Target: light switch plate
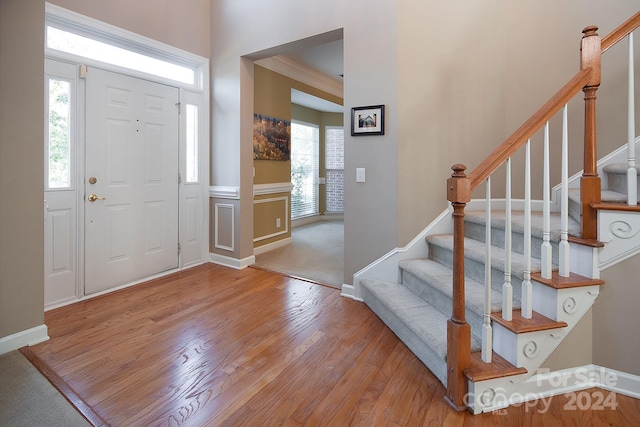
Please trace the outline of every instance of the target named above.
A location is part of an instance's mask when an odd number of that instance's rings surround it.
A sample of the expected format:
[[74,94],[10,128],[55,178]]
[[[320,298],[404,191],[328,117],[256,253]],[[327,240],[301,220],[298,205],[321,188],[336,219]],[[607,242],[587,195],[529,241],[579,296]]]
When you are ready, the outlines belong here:
[[356,168],[356,182],[365,182],[365,168]]

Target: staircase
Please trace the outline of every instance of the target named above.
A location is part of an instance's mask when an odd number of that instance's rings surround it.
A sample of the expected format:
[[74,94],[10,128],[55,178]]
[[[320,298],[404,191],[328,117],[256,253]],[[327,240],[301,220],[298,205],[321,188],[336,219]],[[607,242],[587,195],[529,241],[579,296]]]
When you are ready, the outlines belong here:
[[[599,85],[600,54],[640,26],[640,12],[601,41],[594,27],[585,28],[582,44],[581,71],[526,123],[467,176],[463,165],[453,165],[454,173],[447,183],[448,199],[452,202],[451,215],[442,215],[434,229],[439,232],[425,235],[420,249],[385,257],[370,271],[381,272],[381,265],[395,265],[398,280],[391,279],[395,274],[355,274],[354,283],[359,283],[362,299],[435,375],[447,388],[447,401],[457,410],[467,409],[477,413],[503,408],[527,396],[536,398],[532,376],[592,306],[603,283],[599,278],[602,254],[613,263],[640,251],[639,243],[624,242],[611,226],[622,211],[640,223],[639,191],[640,167],[635,165],[635,131],[631,124],[627,146],[597,163],[588,153],[595,153],[595,92]],[[563,166],[562,182],[551,194],[545,186],[545,195],[541,201],[530,200],[530,178],[525,178],[524,200],[511,200],[510,158],[516,150],[524,147],[528,175],[530,137],[545,125],[545,158],[548,165],[548,124],[551,117],[564,108],[564,127],[566,123],[566,102],[580,91],[585,92],[585,167],[581,176],[567,177]],[[491,197],[491,173],[502,167],[506,168],[507,183],[504,199],[496,200]],[[470,201],[471,191],[486,182],[486,199]],[[563,165],[567,163],[568,145],[563,128]],[[548,187],[548,170],[545,166],[545,182]]]

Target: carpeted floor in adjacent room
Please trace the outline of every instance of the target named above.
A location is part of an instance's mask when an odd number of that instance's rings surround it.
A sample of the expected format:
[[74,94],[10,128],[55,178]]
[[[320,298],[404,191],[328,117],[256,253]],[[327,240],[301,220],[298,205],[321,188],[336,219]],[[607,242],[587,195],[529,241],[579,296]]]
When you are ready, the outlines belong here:
[[292,242],[287,245],[256,256],[256,266],[293,276],[307,279],[332,286],[340,289],[344,281],[344,222],[340,220],[323,220],[317,222],[297,227],[292,230]]
[[61,427],[87,426],[91,425],[18,350],[0,355],[0,425],[10,427],[34,426]]

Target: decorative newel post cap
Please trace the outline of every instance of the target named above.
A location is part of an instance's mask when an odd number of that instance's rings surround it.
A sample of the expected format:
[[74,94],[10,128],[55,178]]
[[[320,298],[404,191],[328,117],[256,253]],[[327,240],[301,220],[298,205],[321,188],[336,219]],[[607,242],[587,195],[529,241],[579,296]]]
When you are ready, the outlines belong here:
[[470,180],[466,178],[464,171],[466,170],[466,166],[462,164],[454,164],[451,169],[454,171],[451,177],[447,181],[447,200],[453,203],[467,203],[470,199]]
[[582,33],[584,34],[583,38],[584,37],[596,36],[597,34],[598,27],[596,26],[586,26],[582,31]]
[[454,172],[451,177],[466,177],[465,173],[463,172],[466,170],[466,166],[463,164],[454,164],[451,168]]

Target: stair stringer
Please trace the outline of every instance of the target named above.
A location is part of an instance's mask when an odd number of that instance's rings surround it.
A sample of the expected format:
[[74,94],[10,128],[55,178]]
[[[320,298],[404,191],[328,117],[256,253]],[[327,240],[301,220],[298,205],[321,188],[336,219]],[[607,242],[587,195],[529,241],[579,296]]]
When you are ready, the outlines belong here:
[[605,244],[598,253],[598,269],[603,270],[636,255],[640,253],[640,239],[636,238],[640,235],[640,216],[637,212],[604,210],[598,210],[598,235],[599,241]]
[[358,301],[363,302],[363,296],[362,287],[360,281],[366,279],[371,279],[400,283],[400,275],[399,262],[405,259],[422,258],[428,258],[428,245],[425,244],[425,236],[432,234],[449,234],[453,232],[452,208],[450,206],[445,210],[424,229],[408,244],[403,248],[396,247],[354,274],[353,279],[353,285],[343,285],[341,295]]
[[[352,285],[345,284],[342,288],[341,296],[363,302],[362,289],[360,281],[364,279],[373,279],[391,282],[401,282],[400,271],[398,267],[400,261],[408,259],[425,258],[429,257],[428,246],[424,244],[426,236],[437,234],[453,234],[452,206],[445,210],[404,247],[396,247],[354,274]],[[465,205],[467,210],[485,210],[486,199],[473,199]],[[493,209],[505,209],[505,199],[491,199]],[[524,200],[514,199],[511,206],[515,210],[524,210]],[[531,205],[533,210],[542,212],[542,201],[534,200]],[[559,212],[559,204],[551,202],[551,212]]]
[[545,396],[556,394],[561,391],[549,390],[547,383],[531,379],[557,347],[586,314],[593,305],[599,293],[599,285],[562,289],[554,289],[533,280],[533,292],[534,310],[554,320],[567,322],[567,327],[517,334],[493,321],[494,351],[515,366],[527,368],[527,374],[505,377],[473,382],[469,381],[468,407],[475,414],[497,410],[519,403],[538,400]]

